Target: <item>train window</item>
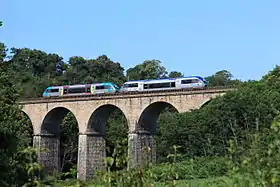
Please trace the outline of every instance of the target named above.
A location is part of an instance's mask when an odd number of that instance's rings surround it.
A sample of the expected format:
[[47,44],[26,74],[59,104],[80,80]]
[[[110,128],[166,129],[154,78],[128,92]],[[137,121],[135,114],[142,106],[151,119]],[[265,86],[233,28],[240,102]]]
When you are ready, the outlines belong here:
[[192,79],[192,83],[199,83],[199,79]]
[[138,83],[133,83],[129,84],[124,84],[124,88],[127,88],[138,87]]
[[96,90],[104,89],[106,88],[102,85],[98,86],[95,87]]
[[190,79],[184,79],[186,80],[181,80],[181,84],[191,84],[192,82],[192,80]]
[[144,89],[148,89],[148,87],[149,89],[148,84],[144,84]]
[[48,92],[54,93],[55,92],[59,92],[59,89],[49,89]]
[[85,92],[85,88],[83,87],[79,87],[81,88],[68,88],[68,93],[84,93]]
[[[156,83],[148,84],[147,86],[152,89],[159,88],[164,88],[175,87],[175,82],[166,82],[164,83]],[[146,89],[148,88],[145,88],[145,84],[144,87],[144,89]]]
[[63,93],[66,94],[68,93],[68,89],[64,89]]
[[113,87],[110,85],[106,85],[105,84],[104,89],[111,89]]
[[91,91],[90,87],[87,87],[86,90],[87,93],[90,93]]

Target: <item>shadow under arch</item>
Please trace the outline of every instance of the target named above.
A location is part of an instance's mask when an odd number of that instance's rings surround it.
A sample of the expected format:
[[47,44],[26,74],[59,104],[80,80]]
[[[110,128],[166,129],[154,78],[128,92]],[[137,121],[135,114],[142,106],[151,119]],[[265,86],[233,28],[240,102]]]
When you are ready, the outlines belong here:
[[157,121],[161,113],[165,111],[166,112],[174,112],[179,113],[179,111],[171,104],[167,102],[159,101],[160,102],[155,102],[146,107],[141,114],[138,123],[138,127],[137,125],[136,129],[142,131],[146,131],[152,134],[156,134],[157,130]]

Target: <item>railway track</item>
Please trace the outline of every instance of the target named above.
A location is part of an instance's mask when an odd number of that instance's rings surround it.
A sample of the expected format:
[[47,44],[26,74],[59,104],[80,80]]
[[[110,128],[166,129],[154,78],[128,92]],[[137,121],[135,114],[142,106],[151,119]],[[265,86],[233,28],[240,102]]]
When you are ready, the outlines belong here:
[[211,87],[205,88],[179,89],[175,89],[160,91],[147,91],[137,92],[117,93],[89,95],[67,96],[53,97],[49,97],[27,98],[21,98],[18,103],[23,104],[40,103],[61,102],[82,100],[93,100],[112,99],[129,98],[144,97],[159,96],[180,95],[191,94],[212,93],[216,93],[228,91],[232,90],[236,87],[230,87],[226,86],[228,87]]

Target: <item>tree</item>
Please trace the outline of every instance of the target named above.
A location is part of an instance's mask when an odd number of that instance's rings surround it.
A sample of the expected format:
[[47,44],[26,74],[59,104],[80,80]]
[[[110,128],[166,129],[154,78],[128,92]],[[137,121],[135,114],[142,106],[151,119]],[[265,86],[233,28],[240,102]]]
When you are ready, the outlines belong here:
[[180,72],[175,71],[171,71],[168,76],[168,77],[172,78],[183,77],[185,76]]
[[61,75],[57,73],[56,68],[56,64],[61,64],[64,69],[66,64],[63,62],[63,58],[55,54],[48,54],[42,51],[38,50],[33,50],[26,48],[21,49],[13,48],[11,50],[12,55],[10,60],[6,63],[11,71],[9,73],[13,78],[13,83],[23,90],[22,94],[21,92],[22,97],[36,97],[41,96],[44,89],[49,86],[59,84],[59,79]]
[[233,139],[241,147],[245,150],[248,145],[247,139],[249,133],[260,132],[268,128],[269,128],[272,121],[279,112],[280,108],[280,92],[276,89],[260,81],[261,82],[250,82],[240,85],[236,90],[229,92],[223,96],[217,97],[200,109],[189,112],[178,114],[170,114],[162,117],[161,119],[159,129],[160,135],[157,139],[158,154],[164,156],[168,149],[169,149],[175,144],[183,147],[179,151],[189,157],[198,156],[208,156],[219,155],[224,156],[227,152],[228,140]]
[[121,111],[122,110],[116,109],[110,115],[107,122],[106,127],[106,135],[105,137],[107,150],[106,152],[106,156],[110,156],[114,158],[115,159],[112,168],[112,170],[121,170],[126,168],[127,164],[127,159],[126,161],[128,146],[127,148],[128,134],[127,132],[129,131],[126,118],[125,117]]
[[229,71],[225,70],[222,70],[217,72],[213,75],[205,78],[208,82],[209,86],[223,86],[236,85],[242,82],[238,80],[232,80],[233,76]]
[[11,59],[10,62],[14,66],[15,70],[28,72],[32,74],[32,76],[36,76],[41,77],[46,76],[48,79],[57,77],[56,76],[56,64],[61,64],[63,68],[64,66],[63,58],[59,56],[56,54],[48,54],[40,50],[24,48],[22,49],[13,48],[12,47],[11,52],[13,54]]
[[155,60],[147,60],[145,61],[141,64],[139,64],[132,68],[129,68],[126,73],[127,73],[127,78],[130,80],[140,80],[151,79],[162,78],[167,77],[167,73],[166,68],[161,65],[161,61],[157,60],[153,59]]
[[6,56],[7,49],[5,45],[3,44],[5,43],[0,43],[0,62],[1,64],[4,60]]
[[272,86],[276,88],[280,88],[280,66],[276,65],[274,69],[270,71],[265,75],[262,77],[261,81],[270,86]]
[[78,133],[79,131],[77,122],[74,115],[70,112],[64,117],[61,127],[60,138],[61,144],[60,142],[61,162],[61,168],[62,172],[66,172],[70,170],[71,168],[77,164],[78,144]]
[[[8,76],[3,68],[5,66],[0,66],[0,113],[1,111],[0,120],[0,171],[0,186],[12,186],[16,184],[22,186],[28,180],[28,176],[27,171],[24,165],[26,164],[22,157],[19,157],[20,151],[29,145],[30,141],[28,133],[28,128],[25,119],[22,113],[20,107],[16,103],[18,96],[18,90],[15,85],[11,84],[11,77]],[[37,159],[35,157],[33,161]],[[31,160],[25,160],[29,162]]]
[[124,82],[125,78],[123,73],[124,69],[118,62],[114,62],[111,60],[105,55],[101,55],[96,59],[92,59],[86,60],[81,57],[72,57],[68,60],[70,65],[65,75],[65,79],[70,82],[69,83],[69,84],[80,83],[84,83],[105,82],[113,82],[117,84],[121,84]]
[[[3,45],[5,44],[0,42],[0,63],[2,63],[3,62],[5,57],[6,57],[6,54],[7,50],[5,45]],[[2,25],[2,21],[0,21],[0,28]]]

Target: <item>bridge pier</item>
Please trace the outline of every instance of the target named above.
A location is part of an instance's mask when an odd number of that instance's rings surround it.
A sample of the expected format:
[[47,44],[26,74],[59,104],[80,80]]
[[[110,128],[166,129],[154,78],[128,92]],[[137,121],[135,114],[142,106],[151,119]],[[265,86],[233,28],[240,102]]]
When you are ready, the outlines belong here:
[[95,171],[106,170],[105,166],[104,159],[106,156],[106,147],[105,140],[102,134],[94,132],[87,132],[87,133],[79,135],[78,154],[78,169],[77,178],[81,180],[85,180],[89,179],[93,176]]
[[145,167],[148,163],[148,162],[155,163],[156,161],[156,144],[154,138],[154,137],[149,131],[139,130],[128,135],[128,155],[129,159],[128,164],[128,169],[135,167],[138,165],[141,167]]
[[[36,148],[38,148],[38,163],[39,161],[42,165],[43,164],[45,171],[50,174],[56,170],[56,171],[60,171],[60,140],[58,135],[50,134],[38,134],[33,136],[33,146]],[[42,149],[47,149],[45,150],[40,150]]]

